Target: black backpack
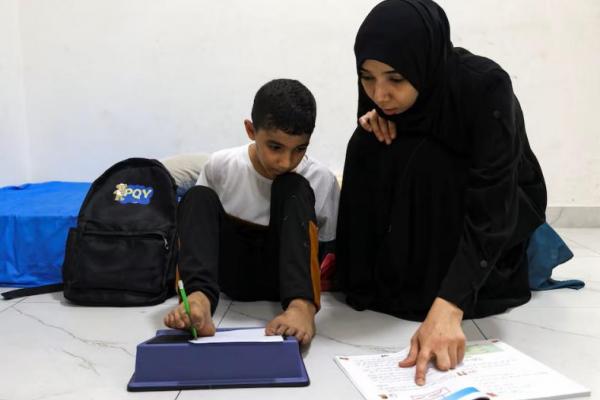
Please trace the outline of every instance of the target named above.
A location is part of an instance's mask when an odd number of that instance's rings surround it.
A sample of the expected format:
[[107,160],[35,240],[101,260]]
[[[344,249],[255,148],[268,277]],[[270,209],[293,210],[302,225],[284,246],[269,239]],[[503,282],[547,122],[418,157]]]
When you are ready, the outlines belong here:
[[[130,158],[114,165],[93,182],[80,209],[76,227],[69,230],[62,272],[65,298],[77,304],[93,306],[141,306],[161,303],[174,293],[174,285],[177,250],[176,219],[177,201],[175,181],[164,166],[159,161],[140,158]],[[11,297],[15,297],[52,291],[42,287],[17,290]],[[60,290],[60,285],[48,285],[56,290]]]

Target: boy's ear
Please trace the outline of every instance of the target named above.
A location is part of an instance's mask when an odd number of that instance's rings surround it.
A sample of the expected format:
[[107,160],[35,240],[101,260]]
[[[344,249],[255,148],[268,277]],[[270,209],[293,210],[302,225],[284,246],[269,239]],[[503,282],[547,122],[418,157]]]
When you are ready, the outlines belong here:
[[255,140],[255,136],[256,134],[252,121],[245,119],[244,122],[244,126],[249,139],[254,140]]

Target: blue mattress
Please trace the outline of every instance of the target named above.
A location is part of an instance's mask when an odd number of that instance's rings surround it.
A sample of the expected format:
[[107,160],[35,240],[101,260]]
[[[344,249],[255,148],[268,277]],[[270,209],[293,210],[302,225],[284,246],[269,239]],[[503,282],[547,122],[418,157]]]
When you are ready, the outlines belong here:
[[[90,187],[91,183],[59,182],[38,183],[0,188],[0,286],[29,287],[62,282],[61,270],[64,257],[66,240],[69,228],[75,226],[80,207]],[[560,238],[547,224],[543,224],[533,233],[528,250],[530,281],[530,287],[535,290],[544,290],[562,287],[583,288],[583,282],[579,281],[558,282],[550,279],[552,269],[571,258],[572,254],[566,245]]]
[[69,228],[75,226],[80,207],[91,183],[60,182],[47,182],[36,184],[27,184],[20,186],[12,186],[0,188],[0,286],[28,287],[61,282],[61,269],[64,257],[66,239]]

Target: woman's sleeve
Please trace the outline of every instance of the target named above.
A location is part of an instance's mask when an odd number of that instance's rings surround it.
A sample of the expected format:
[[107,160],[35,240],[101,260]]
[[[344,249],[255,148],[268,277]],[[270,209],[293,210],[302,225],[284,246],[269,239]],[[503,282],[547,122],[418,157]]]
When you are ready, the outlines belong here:
[[516,102],[509,76],[503,71],[494,71],[485,87],[482,98],[471,102],[479,105],[471,112],[474,117],[471,129],[471,159],[465,201],[465,216],[462,234],[455,256],[442,283],[438,296],[455,304],[464,311],[468,310],[476,303],[477,294],[494,268],[515,228],[519,214],[518,199],[518,166],[522,151],[518,134],[515,108]]

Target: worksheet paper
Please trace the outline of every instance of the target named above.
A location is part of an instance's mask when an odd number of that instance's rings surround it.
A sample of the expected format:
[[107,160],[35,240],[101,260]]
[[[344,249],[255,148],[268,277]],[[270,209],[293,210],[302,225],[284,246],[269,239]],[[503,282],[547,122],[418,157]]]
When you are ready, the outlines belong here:
[[438,371],[431,364],[427,373],[425,386],[419,387],[414,382],[415,368],[399,368],[398,363],[408,355],[408,348],[396,353],[359,356],[338,356],[334,359],[347,376],[367,400],[472,400],[477,399],[508,400],[560,399],[591,395],[589,390],[499,340],[468,342],[464,360],[456,369],[445,372]]
[[225,331],[217,331],[214,336],[206,337],[200,337],[190,341],[190,343],[197,344],[213,343],[244,342],[282,342],[284,338],[280,335],[270,336],[265,336],[265,328],[253,328],[249,329],[237,329]]

